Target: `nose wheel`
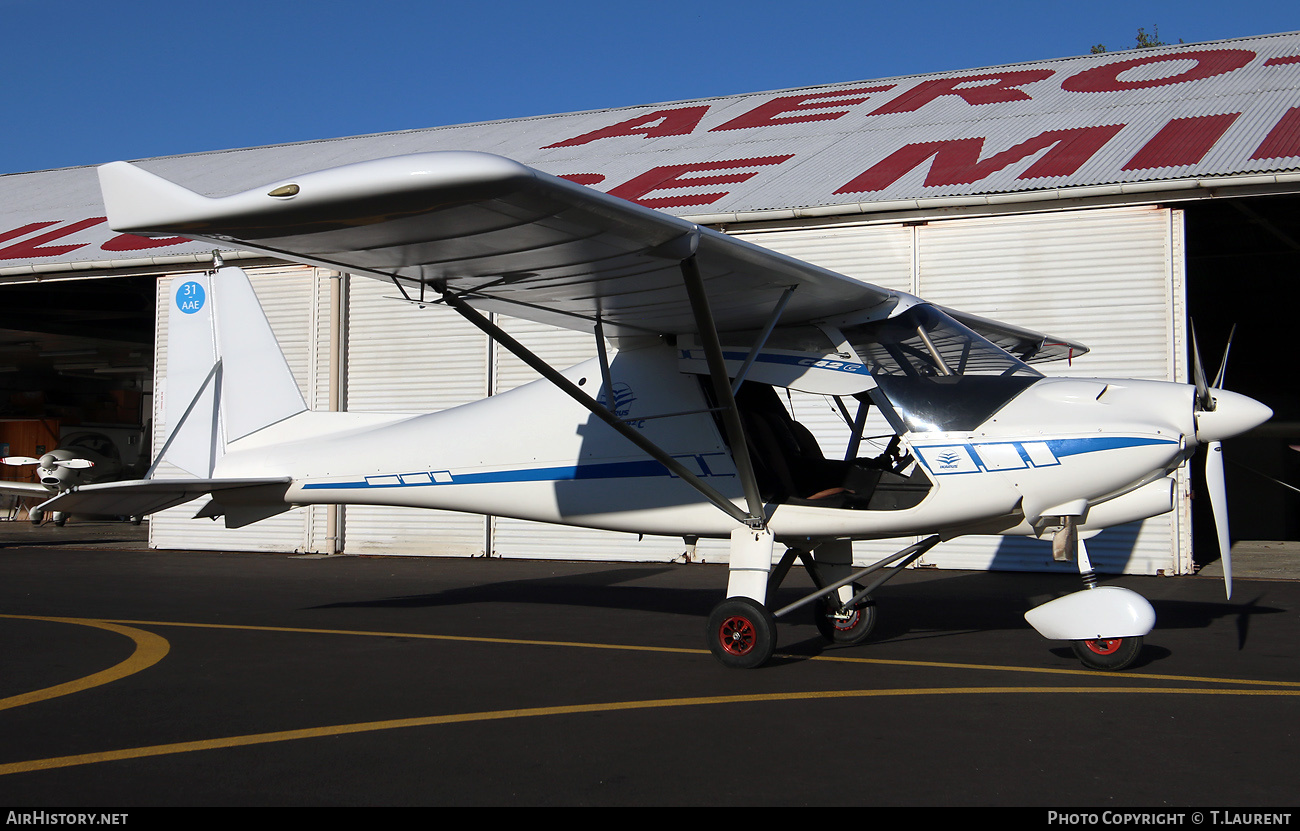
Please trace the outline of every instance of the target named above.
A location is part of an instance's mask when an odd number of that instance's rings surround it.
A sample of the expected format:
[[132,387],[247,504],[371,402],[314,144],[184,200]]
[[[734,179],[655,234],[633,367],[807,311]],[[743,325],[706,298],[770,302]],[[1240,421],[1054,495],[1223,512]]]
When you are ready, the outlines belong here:
[[757,667],[767,662],[773,655],[776,643],[775,619],[764,606],[747,597],[731,597],[716,606],[709,617],[706,634],[710,650],[719,661],[727,667],[744,669]]
[[1143,639],[1140,635],[1135,637],[1112,638],[1072,641],[1071,646],[1077,658],[1086,666],[1094,670],[1117,671],[1126,668],[1136,659],[1141,650]]

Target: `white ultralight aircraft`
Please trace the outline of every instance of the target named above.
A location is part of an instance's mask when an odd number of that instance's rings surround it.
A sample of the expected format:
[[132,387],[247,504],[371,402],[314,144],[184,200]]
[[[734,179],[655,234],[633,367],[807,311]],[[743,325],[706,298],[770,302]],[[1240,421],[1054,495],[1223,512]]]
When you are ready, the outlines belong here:
[[[1134,591],[1097,585],[1081,539],[1103,528],[1170,511],[1175,470],[1201,445],[1241,433],[1270,418],[1270,409],[1246,397],[1199,384],[1044,377],[1029,364],[1087,351],[1080,345],[948,309],[841,275],[486,153],[436,152],[370,161],[314,172],[229,196],[208,198],[122,161],[99,168],[110,225],[122,233],[177,235],[392,282],[409,302],[448,305],[539,372],[545,379],[481,401],[422,416],[308,412],[245,275],[234,267],[176,281],[170,313],[165,457],[194,478],[155,478],[75,488],[44,503],[43,509],[141,515],[210,494],[202,514],[240,526],[300,505],[350,503],[429,507],[636,533],[730,539],[729,587],[706,626],[709,647],[729,667],[758,667],[774,653],[776,619],[812,603],[822,635],[841,644],[866,638],[875,620],[870,592],[938,542],[971,533],[1051,537],[1058,559],[1077,558],[1086,588],[1033,609],[1026,617],[1047,638],[1072,641],[1081,660],[1095,669],[1119,669],[1132,661],[1155,621],[1151,605]],[[558,372],[497,327],[486,311],[592,332],[601,357]],[[779,401],[778,387],[832,396],[855,429],[845,459],[828,459]],[[852,563],[851,541],[926,534],[925,539],[864,569]],[[773,611],[767,601],[797,558],[804,563],[818,589],[798,602]],[[896,434],[884,455],[857,458],[865,416],[875,405]]]
[[[55,449],[43,453],[39,458],[27,456],[7,456],[0,458],[0,464],[13,467],[34,467],[36,482],[0,481],[0,493],[24,497],[49,497],[84,484],[120,479],[124,471],[119,452],[109,438],[100,432],[84,431],[65,437]],[[32,524],[39,524],[44,518],[44,512],[34,508],[29,514]],[[56,512],[53,517],[54,525],[65,525],[67,513]]]

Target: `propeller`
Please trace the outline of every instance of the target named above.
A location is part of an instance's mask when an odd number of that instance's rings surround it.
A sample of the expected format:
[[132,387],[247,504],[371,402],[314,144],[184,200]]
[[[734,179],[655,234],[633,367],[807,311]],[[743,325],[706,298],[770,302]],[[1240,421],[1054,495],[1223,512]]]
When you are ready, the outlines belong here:
[[86,469],[94,466],[94,462],[87,459],[74,458],[66,460],[57,460],[53,463],[57,466],[73,469]]
[[[50,459],[45,466],[50,467],[56,466],[71,469],[86,469],[94,466],[94,462],[87,459],[74,458],[65,460]],[[36,464],[44,464],[43,460],[31,457],[21,456],[7,456],[0,460],[3,464],[13,466],[20,466]]]
[[[1229,530],[1224,469],[1221,442],[1216,437],[1206,441],[1205,481],[1216,531],[1224,575],[1226,595],[1230,600],[1232,593],[1231,544]],[[1221,390],[1226,374],[1226,366],[1235,330],[1235,324],[1230,333],[1219,369],[1212,388],[1207,384],[1194,330],[1192,334],[1194,380],[1196,388],[1196,405],[1198,435],[1200,431],[1200,414],[1216,412],[1218,405],[1212,390]]]

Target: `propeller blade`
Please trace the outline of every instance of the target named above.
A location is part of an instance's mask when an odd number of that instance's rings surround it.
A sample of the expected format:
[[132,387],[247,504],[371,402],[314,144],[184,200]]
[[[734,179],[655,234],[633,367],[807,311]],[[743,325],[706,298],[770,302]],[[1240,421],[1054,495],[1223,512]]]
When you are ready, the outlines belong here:
[[1193,377],[1196,390],[1196,397],[1197,411],[1210,411],[1214,409],[1214,402],[1210,392],[1210,388],[1206,380],[1204,369],[1201,359],[1194,328],[1191,333],[1193,356]]
[[86,469],[94,466],[94,462],[86,459],[69,459],[67,460],[57,460],[53,463],[60,467],[71,469]]
[[1206,445],[1206,454],[1205,478],[1216,530],[1224,574],[1226,593],[1230,600],[1232,592],[1232,580],[1231,557],[1223,458],[1221,443],[1213,440]]
[[3,464],[13,466],[18,466],[35,464],[39,464],[39,459],[31,457],[19,456],[7,456],[0,460]]
[[1225,350],[1222,358],[1221,363],[1213,384],[1213,388],[1218,389],[1222,389],[1225,381],[1227,363],[1233,339],[1235,335],[1236,324],[1233,324],[1225,346]]

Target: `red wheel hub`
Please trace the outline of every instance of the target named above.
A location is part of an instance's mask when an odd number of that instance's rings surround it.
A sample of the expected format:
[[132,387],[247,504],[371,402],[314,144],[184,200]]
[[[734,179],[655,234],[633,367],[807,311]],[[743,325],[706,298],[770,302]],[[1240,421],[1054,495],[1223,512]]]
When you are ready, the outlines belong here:
[[835,630],[843,632],[850,631],[856,627],[861,621],[861,612],[858,610],[854,610],[848,616],[842,617],[834,615],[829,615]]
[[719,640],[723,650],[732,655],[741,656],[746,654],[754,648],[757,637],[753,623],[748,618],[741,616],[732,616],[725,619],[719,627]]
[[1092,652],[1099,655],[1108,655],[1113,654],[1119,650],[1123,643],[1123,639],[1119,638],[1088,640],[1084,641],[1087,648]]

